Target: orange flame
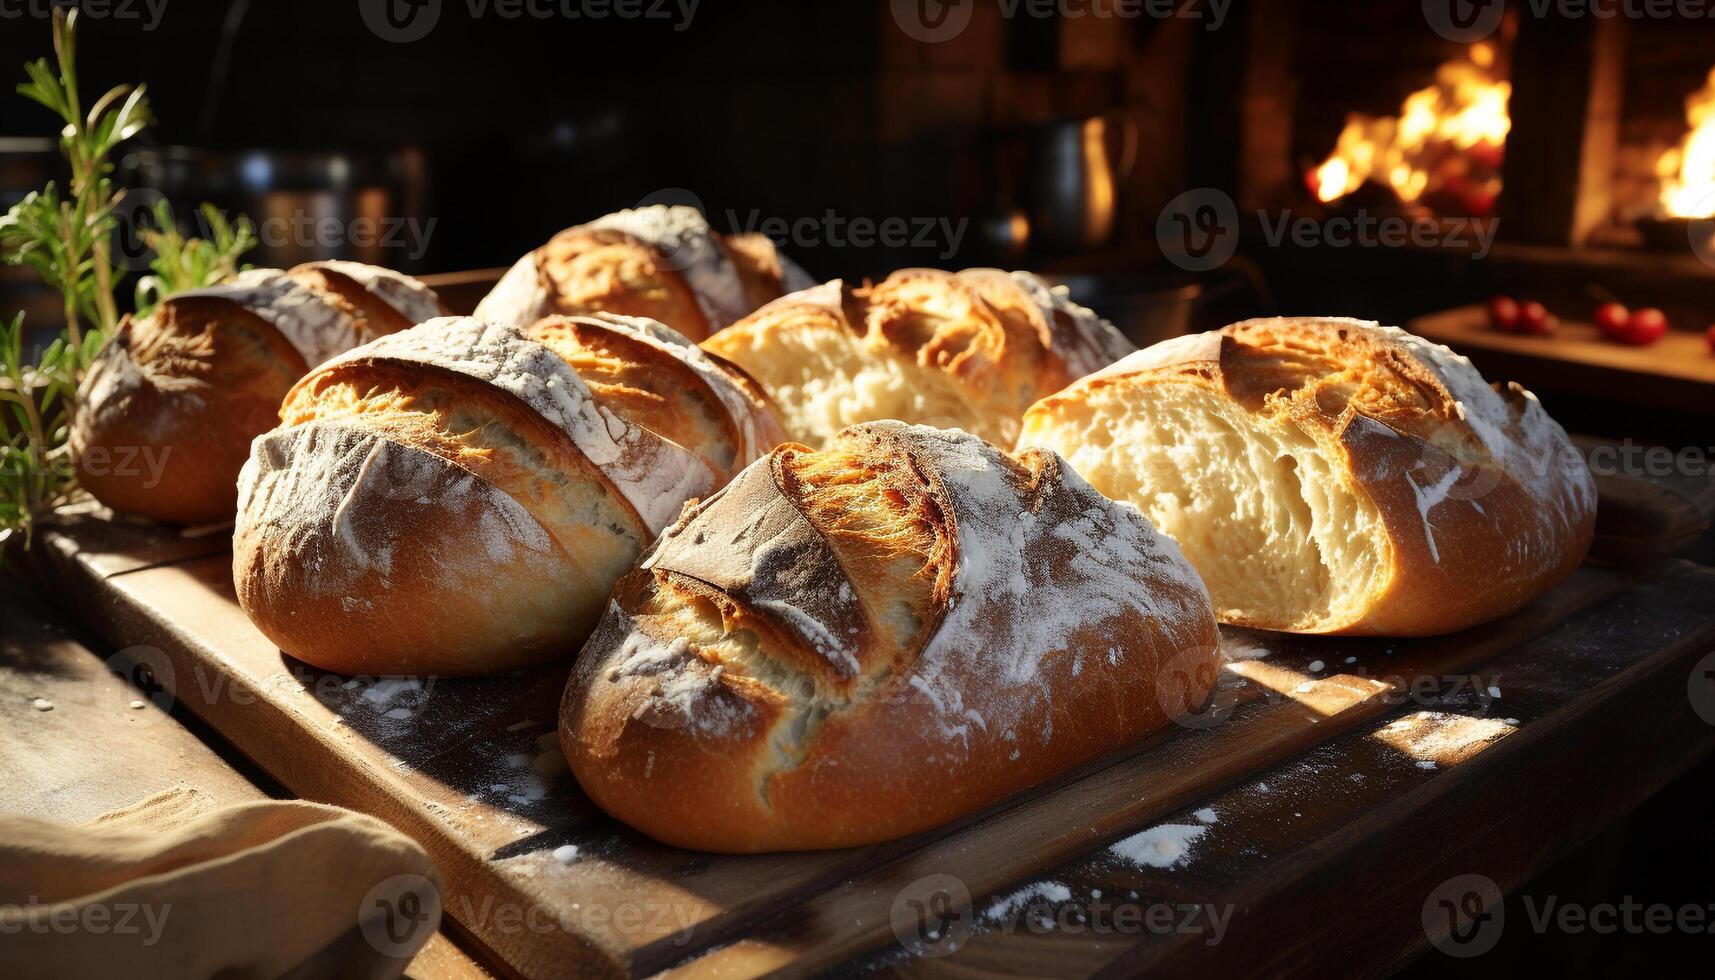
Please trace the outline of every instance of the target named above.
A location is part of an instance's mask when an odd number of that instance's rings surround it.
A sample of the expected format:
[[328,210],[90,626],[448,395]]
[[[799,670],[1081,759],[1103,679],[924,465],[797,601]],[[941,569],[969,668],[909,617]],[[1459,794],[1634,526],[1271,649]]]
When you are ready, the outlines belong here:
[[[1463,153],[1485,145],[1496,159],[1510,129],[1508,106],[1511,84],[1494,76],[1496,52],[1486,41],[1472,45],[1463,55],[1438,67],[1434,84],[1407,96],[1397,117],[1350,115],[1331,155],[1309,175],[1308,183],[1321,202],[1333,202],[1351,193],[1371,179],[1386,183],[1403,202],[1414,202],[1439,186],[1439,168],[1452,150]],[[1491,198],[1499,189],[1499,179],[1491,174],[1484,178],[1481,190]]]
[[1665,152],[1657,161],[1656,173],[1662,180],[1659,203],[1667,215],[1690,218],[1707,218],[1715,215],[1715,70],[1711,70],[1704,88],[1686,98],[1686,121],[1691,128],[1678,147]]

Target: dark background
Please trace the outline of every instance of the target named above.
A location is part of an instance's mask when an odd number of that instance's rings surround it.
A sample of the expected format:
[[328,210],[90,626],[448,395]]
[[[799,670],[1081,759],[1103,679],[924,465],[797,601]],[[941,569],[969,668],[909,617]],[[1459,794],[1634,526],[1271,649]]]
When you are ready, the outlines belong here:
[[[370,157],[406,162],[412,188],[390,199],[390,212],[436,221],[422,256],[385,255],[382,263],[428,273],[505,265],[564,226],[684,188],[699,198],[716,227],[731,231],[729,217],[947,218],[973,221],[960,252],[790,242],[789,249],[816,277],[879,275],[907,263],[954,267],[991,262],[1105,275],[1160,289],[1186,278],[1160,260],[1153,231],[1163,204],[1185,189],[1212,185],[1245,202],[1305,208],[1299,174],[1329,149],[1347,111],[1391,113],[1452,49],[1424,28],[1418,3],[1234,3],[1220,32],[1186,19],[1104,22],[999,18],[986,4],[958,40],[926,46],[898,31],[886,3],[825,0],[702,0],[687,30],[668,20],[473,17],[465,0],[444,0],[436,28],[420,41],[393,44],[366,28],[357,2],[169,0],[153,31],[136,20],[86,18],[80,55],[86,100],[111,83],[146,81],[159,122],[139,150],[185,144],[218,150],[339,151],[365,174]],[[1003,255],[976,228],[1019,202],[1018,143],[1045,122],[1123,112],[1140,132],[1139,164],[1122,186],[1113,240],[1095,249]],[[1349,249],[1331,259],[1247,246],[1227,276],[1241,281],[1226,308],[1203,313],[1214,320],[1270,311],[1374,316],[1391,322],[1487,296],[1501,286],[1493,269],[1465,259]],[[1706,764],[1612,832],[1528,885],[1592,903],[1715,901]],[[1693,975],[1682,957],[1708,957],[1711,936],[1535,938],[1519,929],[1476,965],[1429,954],[1409,970],[1414,976],[1548,969],[1563,975]],[[1675,129],[1680,99],[1715,61],[1708,24],[1640,24],[1631,43],[1639,78],[1627,88],[1627,134],[1639,145]],[[29,16],[0,19],[0,137],[52,137],[50,114],[9,92],[25,60],[50,54],[47,21]],[[1271,22],[1292,27],[1291,50],[1278,85],[1245,72],[1272,39],[1287,43]],[[13,145],[0,159],[0,194],[35,185],[35,163]],[[1249,117],[1288,114],[1274,146],[1247,145]],[[1630,435],[1639,419],[1586,403],[1588,429],[1622,416]],[[0,307],[9,312],[23,284],[0,279]]]

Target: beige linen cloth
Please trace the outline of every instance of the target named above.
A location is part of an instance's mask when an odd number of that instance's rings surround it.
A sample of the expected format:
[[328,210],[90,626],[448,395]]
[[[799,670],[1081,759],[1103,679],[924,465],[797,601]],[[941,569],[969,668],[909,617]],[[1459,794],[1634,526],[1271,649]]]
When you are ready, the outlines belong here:
[[300,801],[261,801],[215,808],[192,789],[173,789],[80,826],[0,813],[0,978],[397,977],[439,926],[439,874],[422,848],[379,820],[339,808]]

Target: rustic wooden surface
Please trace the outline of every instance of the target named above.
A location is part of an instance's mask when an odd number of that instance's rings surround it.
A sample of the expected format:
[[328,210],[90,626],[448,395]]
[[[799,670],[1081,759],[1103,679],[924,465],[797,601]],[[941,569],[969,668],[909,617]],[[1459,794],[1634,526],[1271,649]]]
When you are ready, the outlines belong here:
[[[265,794],[163,708],[168,700],[149,696],[108,668],[106,660],[70,636],[56,616],[37,607],[12,580],[0,579],[0,703],[0,810],[76,824],[176,787],[190,787],[217,806],[267,798]],[[405,970],[414,980],[474,980],[492,975],[441,934],[428,942]],[[46,712],[33,707],[39,697],[53,706]]]
[[[1270,972],[1308,972],[1328,965],[1318,947],[1285,949],[1268,919],[1328,912],[1323,894],[1364,895],[1360,912],[1381,942],[1364,944],[1365,969],[1382,970],[1423,947],[1421,880],[1446,878],[1467,854],[1503,885],[1516,881],[1710,749],[1715,730],[1691,717],[1686,690],[1692,662],[1715,646],[1715,623],[1706,608],[1715,573],[1687,563],[1657,563],[1649,570],[1589,566],[1515,617],[1453,636],[1413,641],[1322,640],[1227,631],[1229,646],[1273,653],[1231,663],[1212,713],[930,834],[871,847],[820,853],[725,858],[662,847],[613,823],[582,797],[561,762],[551,734],[564,666],[477,680],[344,678],[286,659],[250,626],[232,599],[228,554],[168,557],[184,545],[168,533],[152,545],[89,514],[43,536],[34,558],[57,595],[80,596],[78,614],[114,645],[160,663],[177,703],[202,717],[295,794],[375,813],[420,840],[436,857],[447,883],[446,906],[465,936],[519,975],[797,975],[864,968],[938,975],[1065,975],[1216,960]],[[996,900],[1047,880],[1067,889],[1061,912],[1104,895],[1228,904],[1241,914],[1217,948],[1174,933],[1034,931],[1007,917],[989,922]],[[1182,866],[1154,870],[1115,857],[1113,842],[1207,806],[1218,814]],[[942,958],[948,933],[909,914],[950,908],[960,946]],[[1422,746],[1388,726],[1419,712],[1433,712]],[[1615,732],[1612,717],[1651,705],[1660,722]],[[948,906],[936,875],[956,878],[970,899]],[[1387,874],[1357,874],[1370,861]]]
[[1410,320],[1405,329],[1471,356],[1486,376],[1517,378],[1529,388],[1599,393],[1607,400],[1664,409],[1701,417],[1715,417],[1715,358],[1701,332],[1672,329],[1659,342],[1646,347],[1634,347],[1605,340],[1593,324],[1563,320],[1554,335],[1542,337],[1499,332],[1489,328],[1486,308],[1473,304]]

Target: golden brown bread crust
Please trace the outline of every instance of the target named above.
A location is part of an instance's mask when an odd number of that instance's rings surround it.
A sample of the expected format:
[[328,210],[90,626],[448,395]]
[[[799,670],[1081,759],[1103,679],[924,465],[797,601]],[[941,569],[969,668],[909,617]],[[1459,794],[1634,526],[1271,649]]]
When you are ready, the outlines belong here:
[[553,311],[566,315],[604,312],[655,319],[696,340],[709,335],[710,326],[685,278],[653,246],[618,230],[575,228],[558,233],[538,252],[541,279],[550,293]]
[[[1181,338],[1140,352],[1038,403],[1027,413],[1021,445],[1056,446],[1051,427],[1062,414],[1098,399],[1169,400],[1182,385],[1217,392],[1255,416],[1288,419],[1336,461],[1345,485],[1377,510],[1388,542],[1380,584],[1350,614],[1306,631],[1337,634],[1413,636],[1448,632],[1508,614],[1560,581],[1582,561],[1594,532],[1595,490],[1589,471],[1561,429],[1519,385],[1489,386],[1462,356],[1397,329],[1337,318],[1281,318],[1237,323],[1214,333]],[[1284,628],[1280,623],[1227,619],[1239,625]]]
[[[288,271],[288,276],[311,290],[352,317],[360,343],[403,330],[424,320],[450,313],[433,292],[415,280],[387,270],[344,261],[325,261],[301,264]],[[370,286],[377,283],[396,287],[385,292]]]
[[824,452],[783,446],[696,507],[662,537],[641,567],[620,581],[607,612],[577,661],[561,710],[561,741],[581,786],[606,811],[664,842],[726,853],[838,847],[893,838],[945,823],[1126,743],[1197,707],[1213,686],[1218,663],[1216,626],[1201,581],[1135,509],[1103,499],[1052,454],[1033,450],[1014,458],[967,434],[882,422],[849,428]]
[[[524,335],[555,350],[590,387],[598,402],[648,429],[669,433],[690,425],[696,432],[675,440],[695,448],[728,479],[738,468],[787,440],[771,400],[747,374],[725,360],[685,343],[681,336],[653,329],[660,324],[636,317],[626,331],[616,330],[614,318],[549,316],[526,328]],[[661,356],[674,351],[680,356]]]
[[[240,480],[240,513],[234,536],[234,584],[242,608],[283,651],[322,668],[347,673],[478,674],[553,660],[586,638],[613,583],[687,498],[712,492],[780,431],[766,409],[693,345],[657,324],[605,316],[545,320],[534,328],[548,345],[512,328],[465,318],[435,320],[349,352],[308,374],[284,400],[280,427],[258,439]],[[581,379],[576,364],[589,368],[595,384]]]
[[302,356],[271,326],[246,310],[218,300],[194,298],[165,304],[141,323],[127,316],[91,364],[81,384],[69,440],[80,486],[114,510],[168,523],[194,525],[229,521],[236,503],[236,476],[248,454],[250,440],[273,425],[279,401],[305,368]]
[[[600,603],[566,601],[600,585],[599,571],[578,563],[519,502],[471,472],[406,443],[380,438],[346,418],[276,430],[260,438],[245,474],[257,473],[246,492],[234,541],[235,588],[240,604],[258,628],[284,651],[321,669],[357,674],[458,675],[524,666],[558,656],[565,642],[590,627]],[[636,529],[627,529],[633,548],[644,540]],[[293,458],[322,460],[318,466],[294,465]],[[616,530],[611,539],[626,543],[628,534]]]
[[151,315],[138,321],[128,317],[98,354],[81,385],[71,432],[72,453],[81,485],[103,503],[119,511],[169,523],[202,524],[229,521],[235,508],[237,474],[248,454],[251,440],[274,425],[279,403],[296,379],[320,359],[413,323],[381,295],[366,288],[362,279],[378,279],[417,291],[409,308],[439,307],[433,293],[407,277],[354,263],[311,263],[286,272],[254,269],[226,285],[169,296]]
[[[941,389],[930,415],[899,408],[903,421],[964,429],[1005,445],[1016,437],[1019,416],[1035,400],[1133,350],[1112,326],[1028,274],[978,268],[952,273],[929,269],[898,270],[879,284],[852,286],[839,280],[776,300],[703,343],[705,348],[737,363],[769,386],[769,380],[791,372],[780,360],[794,356],[783,344],[790,334],[823,331],[850,336],[860,362],[895,362],[909,377],[906,388],[929,382]],[[862,412],[834,423],[787,403],[789,421],[798,414],[793,436],[813,445],[824,443],[840,426],[887,416]],[[782,379],[775,394],[782,403],[803,398]]]
[[523,328],[546,316],[605,312],[656,320],[696,342],[701,340],[764,303],[783,294],[795,270],[764,235],[723,236],[709,228],[701,213],[689,207],[654,206],[614,213],[562,231],[517,262],[476,309],[475,316]]

